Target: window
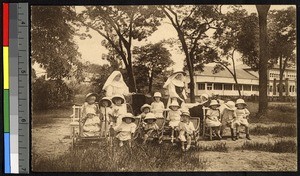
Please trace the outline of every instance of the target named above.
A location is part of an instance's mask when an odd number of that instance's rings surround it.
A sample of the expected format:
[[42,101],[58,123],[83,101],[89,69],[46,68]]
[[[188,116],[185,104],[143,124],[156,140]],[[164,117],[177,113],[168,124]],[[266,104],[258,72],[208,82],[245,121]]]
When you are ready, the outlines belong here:
[[[259,90],[259,86],[257,85],[252,85],[252,91],[258,91]],[[271,88],[270,93],[272,90],[272,86],[270,86],[270,90]]]
[[239,87],[241,91],[242,89],[242,85],[238,85],[234,84],[234,90],[238,90],[238,86]]
[[292,92],[293,86],[289,86],[289,92]]
[[212,83],[207,83],[207,90],[212,90]]
[[198,90],[205,90],[205,83],[198,83]]
[[222,90],[222,84],[220,83],[214,83],[214,90]]
[[224,90],[232,90],[232,84],[224,84]]
[[269,86],[269,92],[273,92],[273,87],[271,86]]
[[247,91],[251,91],[251,85],[243,85],[243,90]]

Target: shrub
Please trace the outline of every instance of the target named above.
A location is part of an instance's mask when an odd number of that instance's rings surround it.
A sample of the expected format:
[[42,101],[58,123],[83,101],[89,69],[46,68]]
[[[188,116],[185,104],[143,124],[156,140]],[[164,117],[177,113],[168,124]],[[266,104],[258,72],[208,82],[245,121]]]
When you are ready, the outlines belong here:
[[290,105],[292,104],[285,104],[283,105],[278,105],[270,106],[269,109],[272,110],[277,110],[282,112],[286,112],[295,113],[297,109],[296,106]]
[[45,80],[42,78],[38,78],[32,85],[32,104],[33,110],[45,110],[53,108],[57,108],[62,106],[71,101],[73,97],[73,93],[71,89],[69,89],[67,85],[61,80]]
[[292,140],[277,140],[279,141],[275,141],[275,143],[267,142],[268,143],[254,142],[247,142],[249,141],[244,142],[244,143],[241,148],[245,150],[263,151],[281,153],[294,153],[297,151],[296,142]]
[[264,127],[259,125],[251,129],[251,134],[256,135],[266,135],[271,134],[275,135],[279,137],[296,137],[297,133],[296,132],[296,126],[294,125],[290,125],[278,126]]

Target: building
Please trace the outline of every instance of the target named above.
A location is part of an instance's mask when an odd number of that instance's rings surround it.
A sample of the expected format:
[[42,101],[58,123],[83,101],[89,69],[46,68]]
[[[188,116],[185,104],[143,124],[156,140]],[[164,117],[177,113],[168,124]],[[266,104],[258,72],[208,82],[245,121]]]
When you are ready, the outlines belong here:
[[[233,78],[229,71],[226,69],[217,73],[213,74],[213,66],[205,66],[203,72],[196,71],[194,76],[195,84],[195,95],[199,96],[204,93],[213,94],[211,93],[217,94],[221,96],[239,96],[238,92],[237,87]],[[248,96],[259,95],[259,81],[258,72],[252,70],[248,67],[240,68],[242,67],[236,69],[237,78],[240,88],[242,96]],[[283,95],[288,96],[296,96],[296,68],[288,68],[284,73],[283,81],[284,87],[284,91]],[[279,68],[280,67],[276,66],[268,71],[268,96],[279,96],[278,88],[279,80]],[[186,77],[186,87],[188,87],[190,81],[188,74]],[[189,93],[189,89],[187,89],[187,93]]]

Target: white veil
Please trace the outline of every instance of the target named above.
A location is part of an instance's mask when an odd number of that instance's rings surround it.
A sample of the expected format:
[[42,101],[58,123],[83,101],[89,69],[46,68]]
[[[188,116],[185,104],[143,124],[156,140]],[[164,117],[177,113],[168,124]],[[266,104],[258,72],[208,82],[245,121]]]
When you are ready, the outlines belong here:
[[[103,87],[103,90],[106,90],[109,85],[111,85],[115,87],[127,87],[126,83],[125,83],[122,75],[120,71],[113,71],[112,73],[107,79]],[[119,81],[115,81],[114,78],[118,75],[120,74],[121,76]]]
[[[183,78],[184,76],[182,72],[176,72],[178,73],[173,73],[167,80],[164,85],[163,88],[168,88],[168,86],[171,82],[172,83],[177,86],[182,87],[184,87],[184,78]],[[180,80],[174,78],[178,75],[180,74],[182,75],[182,79]]]

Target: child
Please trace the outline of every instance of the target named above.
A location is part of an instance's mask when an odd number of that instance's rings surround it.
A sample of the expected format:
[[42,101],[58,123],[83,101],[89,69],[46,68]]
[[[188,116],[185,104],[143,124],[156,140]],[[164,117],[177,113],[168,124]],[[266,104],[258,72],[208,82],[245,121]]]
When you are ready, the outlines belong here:
[[216,134],[219,139],[221,139],[222,138],[220,134],[220,129],[221,123],[219,119],[220,119],[220,112],[218,108],[220,106],[217,100],[211,100],[211,102],[209,106],[210,109],[207,110],[205,122],[208,127],[212,127]]
[[108,134],[109,128],[109,122],[111,118],[112,114],[112,110],[111,107],[112,103],[110,99],[108,97],[104,97],[99,101],[100,107],[100,111],[102,119],[101,128],[101,136],[106,136]]
[[137,125],[134,123],[135,120],[132,114],[130,113],[125,113],[127,114],[123,115],[121,124],[120,125],[115,127],[114,129],[118,134],[116,136],[117,139],[119,139],[119,146],[122,147],[125,141],[129,141],[128,142],[129,147],[131,147],[131,144],[132,134],[135,133]]
[[234,123],[238,126],[237,129],[237,140],[239,137],[239,126],[245,126],[246,138],[249,140],[251,140],[249,132],[249,127],[248,118],[250,114],[250,113],[246,107],[247,106],[244,100],[242,99],[238,99],[235,106],[237,107],[236,112],[237,118],[235,122]]
[[168,112],[167,121],[169,121],[169,125],[172,129],[171,140],[172,144],[174,140],[174,132],[178,130],[178,126],[181,118],[180,114],[181,115],[180,107],[177,101],[172,101],[170,105],[169,104],[170,111]]
[[155,116],[159,118],[163,118],[163,111],[165,108],[163,102],[160,101],[162,100],[160,100],[162,96],[160,92],[155,92],[153,98],[154,98],[154,102],[151,103],[151,107],[152,111],[155,115]]
[[109,121],[111,121],[111,125],[113,126],[117,126],[121,124],[122,120],[121,115],[123,115],[127,113],[127,108],[125,102],[124,104],[125,100],[123,95],[116,95],[112,97],[112,103],[113,101],[112,110],[112,119]]
[[224,104],[225,105],[224,108],[222,115],[221,122],[222,123],[221,130],[221,137],[223,133],[223,131],[227,126],[230,127],[231,133],[231,138],[234,142],[236,140],[236,136],[234,134],[234,128],[236,128],[236,125],[233,124],[233,122],[236,118],[237,117],[236,114],[235,109],[236,111],[235,103],[233,101],[229,101]]
[[100,130],[100,119],[98,114],[99,110],[98,105],[95,103],[97,98],[97,94],[93,93],[90,93],[86,95],[86,97],[85,102],[82,107],[82,113],[83,131],[83,135],[86,136],[97,136]]
[[140,114],[142,121],[146,116],[147,114],[151,112],[151,106],[148,104],[144,104],[140,109],[142,113]]
[[143,127],[144,135],[144,139],[143,144],[146,144],[148,137],[154,134],[155,132],[158,136],[158,130],[159,128],[157,124],[156,123],[156,118],[154,114],[152,113],[148,113],[145,118],[144,121]]
[[[179,124],[179,137],[178,137],[181,142],[181,147],[183,151],[188,151],[190,149],[191,143],[191,138],[193,134],[194,136],[195,128],[192,122],[190,122],[190,116],[189,112],[183,112],[181,115],[182,120]],[[184,145],[184,144],[187,140],[187,144],[186,149]]]

